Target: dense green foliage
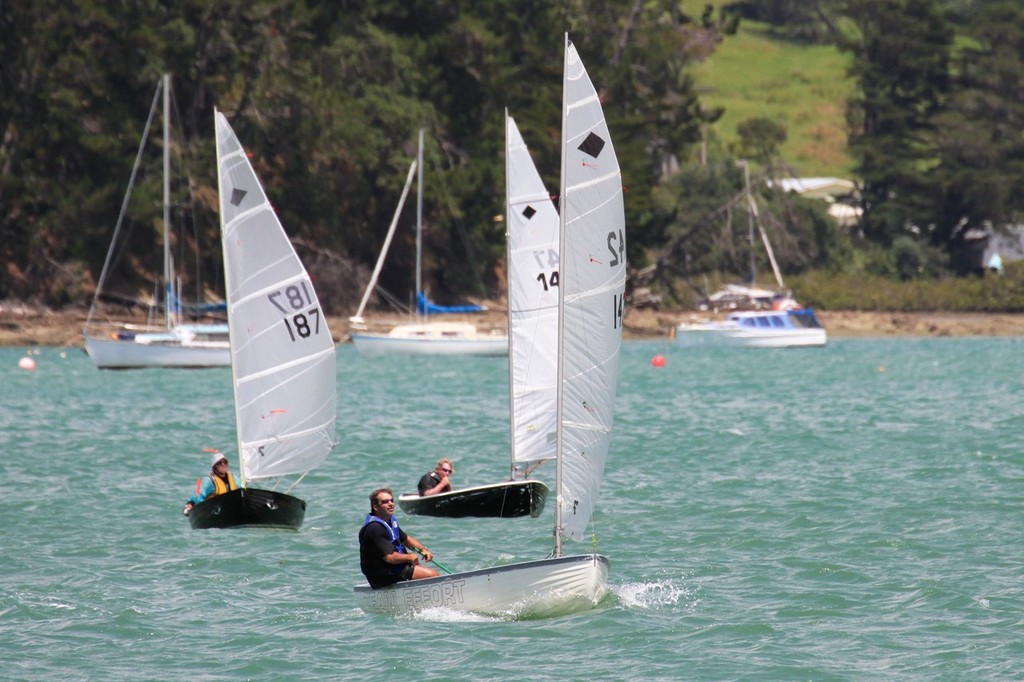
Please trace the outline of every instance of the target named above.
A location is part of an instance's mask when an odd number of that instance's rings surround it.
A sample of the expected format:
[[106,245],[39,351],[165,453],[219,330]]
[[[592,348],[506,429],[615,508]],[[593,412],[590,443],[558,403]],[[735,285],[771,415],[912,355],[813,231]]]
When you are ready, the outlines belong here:
[[[769,268],[762,251],[750,262],[749,215],[738,156],[755,162],[751,180],[759,216],[787,276],[810,272],[857,272],[910,280],[968,270],[964,237],[969,228],[1014,223],[1024,200],[1024,108],[1018,96],[1024,65],[1024,12],[1016,3],[979,0],[842,0],[738,2],[720,11],[678,0],[491,0],[340,0],[115,1],[39,2],[0,4],[0,220],[0,299],[14,297],[51,303],[86,302],[100,274],[156,84],[165,71],[174,77],[175,158],[183,160],[188,176],[174,187],[175,220],[189,224],[173,245],[178,263],[189,262],[193,246],[204,245],[197,267],[212,292],[220,286],[212,128],[214,106],[225,112],[248,150],[289,234],[325,258],[321,278],[344,266],[352,280],[326,287],[332,313],[350,312],[391,220],[421,126],[426,129],[426,284],[441,303],[461,295],[496,296],[502,289],[504,170],[503,110],[513,114],[550,189],[557,188],[562,33],[568,29],[602,95],[626,185],[631,263],[671,300],[685,301],[715,282]],[[778,120],[756,111],[733,123],[741,141],[727,149],[714,129],[724,110],[701,101],[693,76],[695,68],[735,33],[739,14],[771,25],[782,39],[819,43],[837,41],[847,50],[855,91],[850,101],[850,145],[862,184],[863,233],[849,235],[824,214],[824,204],[775,191],[770,181],[793,173],[781,151],[793,134]],[[124,295],[136,294],[159,268],[160,173],[150,171],[139,177],[125,223],[131,240],[114,258],[135,275]],[[403,228],[392,249],[382,283],[401,298],[411,287],[414,232]],[[158,147],[144,156],[158,167]]]
[[[557,187],[562,34],[569,29],[602,92],[630,190],[629,217],[641,246],[653,189],[665,160],[699,139],[699,103],[686,73],[687,65],[720,39],[720,29],[709,15],[696,23],[669,2],[637,3],[632,11],[611,0],[452,2],[385,0],[327,3],[299,0],[162,1],[61,3],[43,0],[35,4],[2,5],[0,21],[5,33],[0,71],[5,96],[0,103],[0,198],[4,203],[0,297],[38,295],[41,283],[60,280],[61,294],[45,293],[49,302],[80,298],[99,274],[155,85],[163,72],[171,72],[187,150],[196,242],[217,244],[211,114],[217,106],[231,119],[291,235],[365,265],[375,260],[396,204],[420,127],[427,128],[426,195],[428,278],[436,292],[489,294],[500,290],[495,266],[504,254],[504,235],[494,218],[503,212],[503,109],[514,114],[550,187]],[[384,284],[408,290],[413,233],[405,229],[393,248]],[[139,270],[158,271],[158,257],[151,255],[159,218],[150,217],[129,249]],[[159,179],[155,176],[136,189],[149,213],[159,201]],[[216,271],[215,251],[207,264]]]
[[[934,120],[949,89],[949,57],[953,36],[952,28],[942,21],[933,0],[849,0],[846,10],[856,23],[858,31],[856,38],[843,44],[855,54],[852,72],[859,85],[859,95],[850,102],[851,136],[850,145],[859,162],[857,170],[862,181],[861,200],[864,211],[862,228],[870,240],[889,245],[902,232],[908,220],[922,221],[930,209],[927,203],[929,161],[935,152],[928,144],[934,130]],[[893,31],[892,26],[901,26],[901,31]]]
[[1018,261],[1006,265],[1003,274],[988,273],[957,278],[899,281],[884,276],[819,271],[802,274],[787,281],[799,301],[824,310],[851,310],[905,312],[1001,312],[1024,313],[1024,263]]
[[[784,35],[796,30],[818,41],[833,41],[853,56],[849,71],[857,86],[848,103],[849,151],[855,159],[855,175],[860,180],[861,231],[871,243],[912,255],[932,255],[916,271],[919,276],[977,271],[977,252],[969,242],[981,232],[1017,225],[1024,205],[1024,133],[1024,105],[1019,96],[1024,70],[1024,11],[1019,2],[1004,0],[818,0],[803,3],[786,0],[767,0],[761,3],[736,5],[746,13],[770,22]],[[903,267],[898,276],[906,278],[908,269]]]

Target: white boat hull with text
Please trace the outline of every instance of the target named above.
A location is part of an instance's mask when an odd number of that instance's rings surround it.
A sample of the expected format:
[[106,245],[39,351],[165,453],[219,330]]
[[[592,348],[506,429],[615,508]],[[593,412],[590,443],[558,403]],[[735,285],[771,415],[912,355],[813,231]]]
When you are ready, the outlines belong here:
[[556,616],[595,607],[607,593],[608,561],[604,556],[593,554],[537,560],[400,583],[376,591],[364,584],[355,586],[356,600],[360,608],[369,613],[388,615],[406,615],[430,609],[445,609],[493,616],[517,618]]

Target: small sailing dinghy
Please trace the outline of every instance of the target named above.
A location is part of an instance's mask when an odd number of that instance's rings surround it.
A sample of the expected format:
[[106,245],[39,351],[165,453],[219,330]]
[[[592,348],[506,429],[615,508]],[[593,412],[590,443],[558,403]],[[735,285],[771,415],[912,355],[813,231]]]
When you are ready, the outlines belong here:
[[558,261],[559,217],[513,118],[506,113],[506,219],[507,231],[510,416],[511,430],[511,479],[503,482],[463,488],[431,496],[409,493],[398,496],[399,507],[407,514],[446,517],[537,517],[542,513],[549,489],[543,482],[524,478],[542,462],[555,458],[557,357],[558,349]]
[[298,529],[304,518],[306,502],[286,492],[249,488],[247,482],[296,478],[292,487],[311,470],[323,462],[335,444],[336,396],[336,358],[334,344],[311,280],[283,229],[237,137],[222,113],[215,113],[223,255],[225,267],[232,370],[241,489],[210,498],[198,504],[187,514],[192,528],[255,526]]
[[430,608],[441,608],[514,618],[552,616],[594,607],[607,592],[609,560],[598,553],[563,556],[563,539],[581,541],[592,514],[610,444],[622,332],[623,302],[626,275],[623,198],[619,166],[596,92],[575,49],[566,34],[562,118],[562,165],[560,198],[559,283],[555,458],[557,501],[555,511],[553,553],[547,558],[404,582],[373,591],[367,584],[355,586],[356,603],[368,613],[403,614]]

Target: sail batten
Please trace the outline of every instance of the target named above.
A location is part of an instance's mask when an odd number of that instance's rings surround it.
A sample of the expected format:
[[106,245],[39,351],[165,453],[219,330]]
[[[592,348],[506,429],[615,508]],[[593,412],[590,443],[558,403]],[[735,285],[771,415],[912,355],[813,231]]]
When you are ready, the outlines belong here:
[[[335,350],[331,349],[322,352],[321,354],[300,359],[292,362],[284,363],[260,372],[253,372],[243,377],[239,377],[238,382],[242,383],[262,378],[281,370],[291,369],[300,366],[306,367],[307,365],[310,369],[319,368],[314,366],[323,358],[333,354]],[[288,381],[294,380],[297,376],[291,376]]]
[[229,237],[249,220],[272,207],[269,202],[263,202],[235,216],[229,223],[224,226],[225,234]]
[[[618,170],[614,173],[610,173],[604,176],[590,179],[584,182],[578,183],[571,186],[567,187],[567,194],[592,187],[612,180],[619,180]],[[608,202],[603,202],[594,207],[595,209]],[[612,201],[611,197],[606,201]]]

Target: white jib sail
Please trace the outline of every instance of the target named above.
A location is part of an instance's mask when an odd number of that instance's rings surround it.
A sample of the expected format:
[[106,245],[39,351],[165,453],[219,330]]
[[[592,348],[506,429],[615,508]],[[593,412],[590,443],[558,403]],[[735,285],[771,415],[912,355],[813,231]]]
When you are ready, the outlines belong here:
[[336,394],[336,357],[332,337],[310,279],[270,203],[242,147],[224,115],[215,113],[222,236],[240,466],[243,481],[304,473],[322,463],[335,444]]
[[622,332],[626,270],[625,220],[620,170],[598,96],[573,44],[566,39],[563,105],[562,233],[560,287],[563,298],[561,432],[559,504],[562,536],[581,541],[597,496],[610,443]]
[[506,115],[508,281],[512,443],[511,458],[514,464],[534,462],[555,458],[556,446],[556,379],[558,331],[558,241],[559,217],[513,118]]

